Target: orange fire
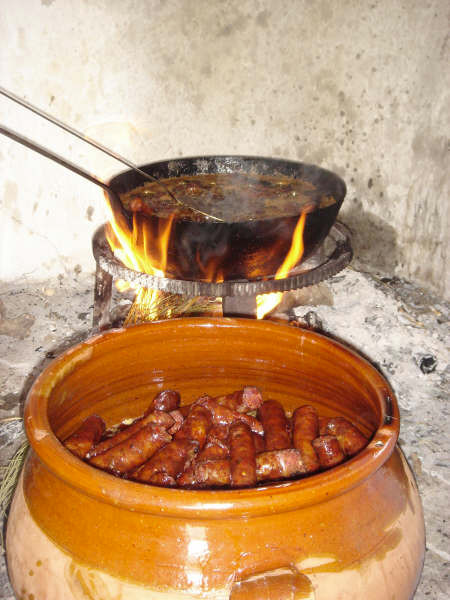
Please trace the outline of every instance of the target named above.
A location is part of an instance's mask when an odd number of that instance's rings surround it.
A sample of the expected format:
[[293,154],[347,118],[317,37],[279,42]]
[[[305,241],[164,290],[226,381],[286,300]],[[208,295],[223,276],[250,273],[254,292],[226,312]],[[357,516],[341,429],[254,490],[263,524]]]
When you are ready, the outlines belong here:
[[[133,223],[131,228],[123,215],[114,212],[106,195],[109,223],[106,229],[106,236],[109,244],[115,256],[126,266],[136,271],[145,273],[159,277],[164,277],[166,270],[169,244],[174,216],[170,217],[165,224],[162,220],[161,226],[154,240],[150,239],[151,235],[150,231],[145,225],[145,216],[133,212]],[[287,277],[292,268],[298,263],[304,252],[303,234],[307,214],[310,210],[305,210],[300,217],[294,231],[290,248],[282,264],[277,271],[274,279],[281,279]],[[121,292],[132,287],[136,290],[135,304],[139,303],[149,320],[158,318],[158,299],[161,295],[160,291],[137,287],[120,279],[115,284]],[[282,292],[275,292],[256,296],[257,312],[256,317],[261,320],[268,314],[281,302]],[[206,264],[202,264],[201,259],[197,255],[197,263],[205,275],[206,281],[224,282],[224,275],[218,260],[211,260]]]
[[[289,272],[298,262],[301,258],[304,251],[303,234],[306,218],[308,211],[306,210],[301,215],[294,231],[291,246],[282,264],[277,271],[274,279],[282,279],[288,276]],[[282,292],[274,292],[256,296],[256,302],[257,306],[256,313],[257,319],[262,319],[273,310],[281,301],[283,294]]]
[[[164,276],[167,262],[167,251],[172,227],[173,217],[169,218],[166,224],[162,222],[157,241],[158,257],[153,256],[147,249],[151,244],[148,231],[143,224],[142,219],[138,214],[133,213],[133,225],[130,229],[123,215],[114,213],[106,195],[109,222],[105,232],[107,240],[115,256],[126,266],[136,271],[162,277]],[[136,289],[135,304],[139,304],[142,313],[147,315],[150,320],[158,318],[157,309],[157,303],[161,291],[139,287],[122,280],[117,280],[116,285],[119,291],[125,291],[131,287]]]

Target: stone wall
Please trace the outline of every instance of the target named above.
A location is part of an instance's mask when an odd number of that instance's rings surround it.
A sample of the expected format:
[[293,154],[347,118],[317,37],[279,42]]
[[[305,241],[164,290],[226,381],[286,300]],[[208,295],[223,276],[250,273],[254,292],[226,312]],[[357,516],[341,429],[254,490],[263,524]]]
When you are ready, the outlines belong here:
[[[449,119],[448,4],[445,0],[373,0],[369,1],[289,0],[24,0],[4,2],[0,23],[0,84],[139,163],[198,154],[250,154],[281,157],[316,163],[339,173],[347,181],[348,191],[341,218],[352,228],[357,265],[366,269],[413,279],[448,297],[450,285],[446,264],[450,226],[448,217],[447,132]],[[39,278],[94,268],[90,245],[92,231],[105,220],[102,190],[5,138],[0,140],[0,279]],[[123,167],[76,142],[4,99],[0,99],[0,122],[48,146],[105,179]]]

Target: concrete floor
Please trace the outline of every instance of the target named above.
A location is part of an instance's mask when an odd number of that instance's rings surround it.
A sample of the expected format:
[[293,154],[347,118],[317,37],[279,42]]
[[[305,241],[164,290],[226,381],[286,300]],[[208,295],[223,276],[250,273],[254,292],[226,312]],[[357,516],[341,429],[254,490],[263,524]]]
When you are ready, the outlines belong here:
[[[423,501],[427,533],[427,553],[422,578],[414,600],[446,600],[450,597],[448,540],[450,532],[448,524],[448,479],[449,463],[448,408],[448,350],[445,342],[449,340],[448,305],[417,287],[399,279],[380,279],[348,268],[319,288],[299,293],[293,303],[308,302],[293,309],[299,319],[309,323],[313,322],[327,334],[335,336],[363,353],[383,372],[395,390],[400,405],[402,421],[400,444],[415,472]],[[43,281],[24,280],[0,284],[0,436],[0,464],[5,465],[24,439],[21,421],[10,419],[21,415],[25,396],[34,378],[51,359],[65,348],[89,335],[92,316],[92,276],[80,275],[72,278],[59,278]],[[13,600],[14,596],[8,581],[4,559],[0,563],[0,600]],[[424,373],[420,367],[428,364],[432,372]]]

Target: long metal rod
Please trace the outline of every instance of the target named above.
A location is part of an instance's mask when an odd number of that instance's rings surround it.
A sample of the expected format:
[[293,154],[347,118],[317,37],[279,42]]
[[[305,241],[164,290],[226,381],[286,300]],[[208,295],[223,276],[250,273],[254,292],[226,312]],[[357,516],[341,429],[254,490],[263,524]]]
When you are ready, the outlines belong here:
[[0,133],[38,153],[79,175],[107,191],[112,210],[116,214],[122,214],[129,227],[131,226],[130,215],[127,214],[117,194],[112,188],[102,181],[77,165],[46,148],[38,144],[26,137],[18,134],[0,123]]
[[46,112],[31,104],[22,98],[0,86],[0,94],[5,96],[55,125],[101,151],[136,171],[148,180],[154,181],[158,181],[158,179],[141,170],[138,166],[131,161],[96,141],[69,125],[63,122]]
[[[142,176],[147,180],[155,182],[164,189],[167,194],[178,204],[183,206],[187,206],[192,210],[216,221],[223,221],[221,219],[191,206],[175,197],[168,187],[157,178],[149,174],[142,170],[133,162],[82,133],[73,127],[65,123],[8,90],[0,86],[0,94],[6,97],[48,121],[54,125],[60,128],[104,153],[127,166]],[[77,167],[71,163],[73,167]]]
[[0,133],[29,148],[50,159],[59,164],[105,189],[108,193],[112,192],[111,188],[105,183],[77,165],[66,159],[58,155],[52,151],[38,144],[26,137],[18,134],[0,123]]

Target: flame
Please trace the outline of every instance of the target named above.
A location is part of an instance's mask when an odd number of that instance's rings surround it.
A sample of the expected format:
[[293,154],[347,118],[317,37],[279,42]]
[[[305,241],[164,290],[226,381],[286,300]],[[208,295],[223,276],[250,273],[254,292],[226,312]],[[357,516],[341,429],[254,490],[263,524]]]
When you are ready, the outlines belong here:
[[[274,279],[282,279],[288,276],[291,269],[296,265],[303,255],[304,249],[303,235],[307,213],[310,211],[306,209],[301,215],[294,231],[290,248],[282,264],[277,271]],[[281,301],[283,294],[282,292],[275,292],[255,296],[257,305],[256,314],[257,319],[262,319],[276,307]]]
[[[152,240],[141,216],[137,213],[133,213],[133,222],[131,230],[122,214],[116,214],[113,210],[108,198],[105,194],[109,222],[105,230],[107,240],[115,256],[126,266],[136,271],[145,273],[163,278],[167,264],[167,254],[174,215],[170,216],[165,224],[162,220],[156,241]],[[123,280],[118,280],[115,285],[119,291],[125,291],[133,287],[136,291],[133,307],[124,324],[126,326],[135,320],[137,305],[141,314],[145,314],[148,320],[158,319],[158,300],[162,293],[158,290],[144,288]],[[154,248],[156,244],[156,252],[149,252],[147,248]],[[160,255],[155,258],[154,254]]]

